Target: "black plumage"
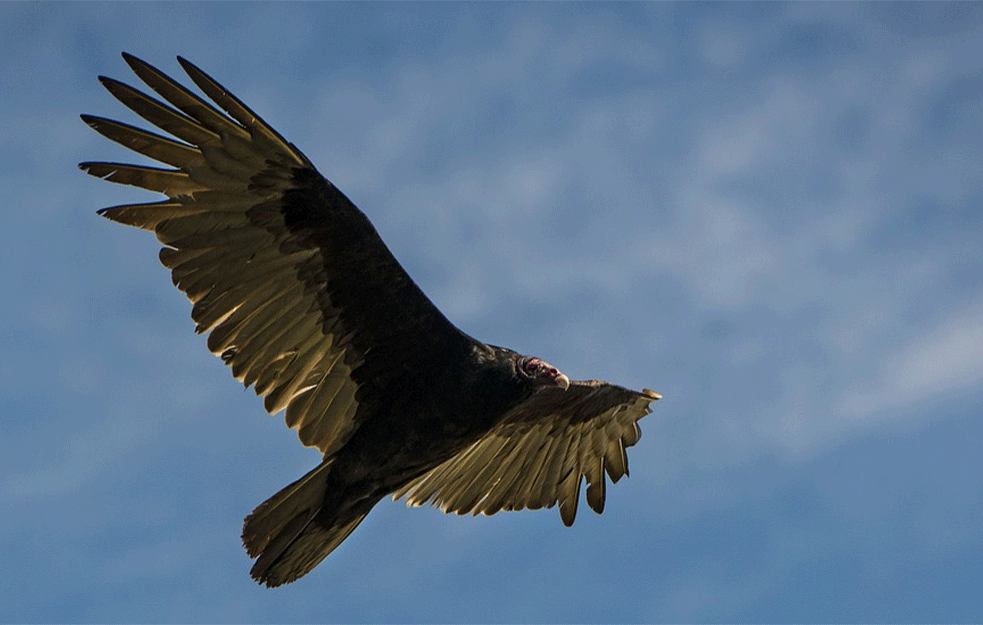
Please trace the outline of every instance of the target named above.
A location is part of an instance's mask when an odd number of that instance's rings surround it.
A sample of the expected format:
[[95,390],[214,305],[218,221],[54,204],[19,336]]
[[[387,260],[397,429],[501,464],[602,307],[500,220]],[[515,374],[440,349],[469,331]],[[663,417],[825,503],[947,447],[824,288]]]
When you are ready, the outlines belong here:
[[431,504],[461,514],[559,506],[563,523],[573,524],[582,481],[587,480],[586,502],[597,512],[604,510],[605,472],[614,483],[628,472],[626,448],[638,442],[638,422],[660,396],[648,390],[639,392],[598,381],[573,381],[544,361],[477,341],[452,325],[402,269],[367,218],[293,146],[209,76],[184,59],[177,59],[195,84],[220,108],[213,106],[149,64],[124,53],[129,66],[162,100],[107,77],[99,79],[117,99],[175,140],[106,118],[83,115],[82,120],[111,140],[171,167],[162,168],[103,162],[84,162],[79,167],[96,177],[165,194],[163,202],[115,206],[99,212],[113,221],[153,231],[161,243],[160,261],[171,270],[174,284],[190,298],[197,332],[209,333],[208,348],[230,366],[235,377],[262,397],[270,414],[284,410],[287,424],[298,431],[300,440],[324,454],[321,464],[256,508],[245,520],[242,537],[257,581],[273,586],[293,581],[311,570],[349,535],[380,499],[391,494],[413,505]]

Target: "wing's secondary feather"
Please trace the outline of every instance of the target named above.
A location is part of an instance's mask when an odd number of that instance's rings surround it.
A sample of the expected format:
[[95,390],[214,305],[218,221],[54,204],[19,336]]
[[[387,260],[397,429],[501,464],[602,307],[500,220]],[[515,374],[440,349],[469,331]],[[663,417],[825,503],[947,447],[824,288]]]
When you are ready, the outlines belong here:
[[649,404],[660,397],[650,391],[638,392],[598,381],[572,382],[569,389],[544,388],[508,413],[498,426],[473,445],[394,493],[393,499],[405,497],[409,505],[433,504],[446,512],[494,514],[500,510],[534,509],[559,505],[562,521],[569,526],[575,519],[581,484],[585,479],[588,485],[586,496],[589,506],[598,513],[603,511],[606,492],[605,474],[615,482],[628,472],[625,449],[639,440],[637,421],[650,412]]

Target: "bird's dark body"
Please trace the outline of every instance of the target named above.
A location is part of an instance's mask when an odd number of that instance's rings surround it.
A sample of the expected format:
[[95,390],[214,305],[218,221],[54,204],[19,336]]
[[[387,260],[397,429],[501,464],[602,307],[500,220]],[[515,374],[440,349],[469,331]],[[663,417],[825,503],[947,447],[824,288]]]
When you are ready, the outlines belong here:
[[[483,359],[474,356],[474,369],[451,368],[439,362],[432,363],[433,369],[423,372],[407,373],[407,377],[392,384],[383,396],[390,396],[391,401],[383,403],[371,417],[366,419],[335,457],[335,467],[350,481],[357,483],[372,482],[383,496],[440,464],[479,439],[496,425],[507,412],[533,393],[533,388],[502,371],[501,379],[488,380],[492,371],[480,367]],[[460,401],[448,405],[443,399],[443,388],[461,388]],[[491,387],[510,389],[512,394],[492,393]]]
[[573,524],[582,481],[587,480],[587,503],[598,513],[604,509],[605,475],[615,482],[628,472],[626,451],[641,436],[636,423],[660,396],[597,381],[573,381],[540,359],[482,343],[459,330],[438,310],[397,262],[365,214],[317,170],[303,154],[198,67],[178,58],[185,71],[222,112],[149,64],[124,53],[132,70],[162,97],[163,101],[110,78],[99,78],[118,100],[177,140],[105,118],[83,115],[83,120],[106,137],[174,169],[105,162],[81,163],[82,170],[105,179],[165,194],[166,201],[110,207],[99,213],[117,222],[153,231],[163,246],[159,260],[171,270],[174,283],[193,302],[192,315],[199,332],[208,333],[208,349],[223,359],[237,379],[256,390],[270,414],[285,411],[285,420],[305,445],[316,447],[324,456],[317,467],[258,506],[245,520],[242,537],[255,579],[272,587],[299,579],[333,551],[357,526],[380,499],[392,493],[414,505],[430,503],[460,514],[559,506],[563,523]]
[[[400,401],[395,401],[363,423],[348,442],[333,458],[326,489],[339,502],[333,506],[332,496],[327,499],[317,521],[328,526],[337,523],[336,514],[342,517],[365,512],[381,499],[444,462],[478,440],[495,426],[502,416],[532,393],[532,388],[513,380],[514,395],[506,398],[490,392],[492,386],[500,388],[500,382],[491,383],[482,379],[489,371],[476,366],[472,371],[453,371],[446,367],[422,384],[410,384],[413,389],[435,389],[427,393],[398,393]],[[472,391],[461,396],[465,401],[459,406],[445,406],[437,390],[447,382]],[[475,357],[476,365],[482,361]]]

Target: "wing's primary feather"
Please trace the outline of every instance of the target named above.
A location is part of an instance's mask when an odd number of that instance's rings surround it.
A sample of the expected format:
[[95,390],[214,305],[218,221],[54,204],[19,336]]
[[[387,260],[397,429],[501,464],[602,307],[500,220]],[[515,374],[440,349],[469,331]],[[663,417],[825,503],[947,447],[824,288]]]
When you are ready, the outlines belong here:
[[79,167],[96,177],[165,194],[167,201],[109,207],[99,212],[111,220],[153,231],[164,246],[159,260],[172,271],[173,282],[194,302],[192,314],[199,332],[210,332],[208,348],[231,366],[234,376],[262,396],[270,414],[286,409],[286,423],[297,430],[301,441],[328,455],[339,449],[371,411],[360,399],[359,388],[367,384],[385,384],[428,359],[462,349],[472,341],[445,319],[401,268],[366,217],[346,197],[316,171],[308,159],[227,90],[194,65],[179,57],[179,62],[197,86],[220,107],[221,111],[146,62],[124,53],[129,66],[162,100],[113,79],[101,78],[102,84],[127,107],[177,140],[105,118],[83,114],[83,120],[107,138],[174,169],[106,162],[84,162]]
[[473,445],[394,493],[393,499],[405,497],[409,505],[432,504],[447,512],[491,515],[501,510],[534,509],[558,505],[565,525],[571,525],[575,517],[581,482],[587,479],[587,503],[595,512],[602,513],[605,499],[605,472],[614,483],[628,473],[626,450],[640,439],[637,421],[650,412],[649,404],[661,397],[650,391],[637,392],[600,381],[572,382],[567,391],[554,387],[545,387],[508,413],[498,425]]

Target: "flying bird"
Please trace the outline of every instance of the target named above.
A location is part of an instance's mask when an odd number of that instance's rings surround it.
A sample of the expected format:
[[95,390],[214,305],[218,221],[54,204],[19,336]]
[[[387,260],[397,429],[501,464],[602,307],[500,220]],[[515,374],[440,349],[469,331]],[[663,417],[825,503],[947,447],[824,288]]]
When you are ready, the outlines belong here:
[[168,167],[155,167],[109,162],[83,162],[79,168],[95,177],[164,194],[162,201],[114,206],[98,212],[113,221],[154,232],[162,245],[159,261],[172,272],[173,283],[190,299],[197,332],[208,333],[207,345],[248,389],[251,385],[271,415],[285,410],[285,419],[304,445],[318,448],[324,459],[308,473],[269,498],[245,518],[241,539],[253,563],[251,577],[271,587],[294,581],[312,570],[347,537],[387,494],[415,506],[429,503],[447,512],[474,514],[558,506],[563,524],[573,524],[584,480],[588,506],[601,514],[605,500],[605,473],[614,483],[628,473],[626,449],[640,440],[638,422],[661,395],[649,390],[636,391],[600,381],[573,381],[545,360],[483,343],[454,326],[403,270],[366,216],[296,148],[206,73],[179,56],[179,64],[212,104],[146,62],[124,53],[126,63],[157,97],[102,75],[99,80],[115,98],[172,138],[103,117],[82,114],[82,120],[105,137]]

